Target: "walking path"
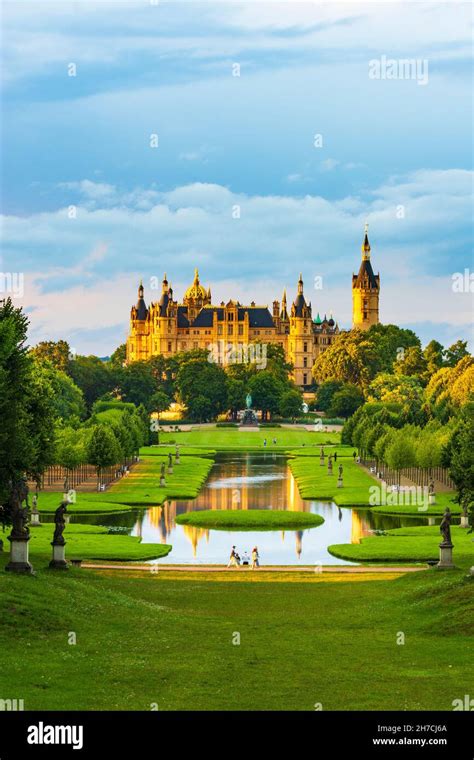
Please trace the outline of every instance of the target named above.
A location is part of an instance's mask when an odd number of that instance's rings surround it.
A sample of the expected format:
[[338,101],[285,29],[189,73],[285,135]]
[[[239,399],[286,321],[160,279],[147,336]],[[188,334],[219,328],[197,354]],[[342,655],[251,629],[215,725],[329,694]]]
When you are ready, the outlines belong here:
[[175,565],[153,564],[139,565],[130,563],[124,565],[116,564],[86,563],[82,562],[81,568],[98,570],[164,572],[222,572],[237,573],[248,572],[252,573],[265,572],[305,572],[331,574],[363,574],[406,573],[422,571],[427,569],[427,565],[387,566],[310,566],[262,566],[253,572],[250,567],[235,567],[229,568],[225,565]]

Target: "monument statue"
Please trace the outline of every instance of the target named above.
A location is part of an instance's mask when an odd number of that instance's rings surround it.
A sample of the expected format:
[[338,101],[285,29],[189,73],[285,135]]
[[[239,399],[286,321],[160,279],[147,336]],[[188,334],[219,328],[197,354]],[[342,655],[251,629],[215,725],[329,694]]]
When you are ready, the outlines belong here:
[[339,478],[342,479],[343,472],[343,468],[342,464],[340,464],[338,470],[339,474]]
[[165,476],[165,464],[166,463],[162,462],[161,467],[161,477],[164,478]]
[[67,501],[62,501],[56,510],[54,518],[55,528],[52,544],[58,546],[65,546],[65,540],[63,536],[64,529],[66,524],[64,516],[67,511]]
[[252,403],[252,397],[250,393],[248,393],[245,400],[246,402],[246,407],[247,409],[251,409]]
[[447,507],[444,514],[440,524],[440,532],[443,538],[441,545],[452,546],[451,533],[451,522],[452,516],[449,507]]
[[435,486],[433,478],[431,478],[428,489],[429,494],[434,494],[435,490]]

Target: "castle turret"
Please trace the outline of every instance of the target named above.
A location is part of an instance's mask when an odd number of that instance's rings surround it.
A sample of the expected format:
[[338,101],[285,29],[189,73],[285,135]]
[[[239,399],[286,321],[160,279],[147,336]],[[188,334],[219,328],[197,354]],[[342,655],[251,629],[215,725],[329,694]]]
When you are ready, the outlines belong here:
[[130,314],[130,332],[126,347],[126,362],[143,360],[148,357],[149,348],[148,344],[149,336],[149,312],[144,299],[144,288],[141,280],[138,289],[138,298],[136,306],[132,306]]
[[313,328],[312,329],[311,305],[306,303],[303,290],[303,283],[302,274],[300,274],[297,287],[297,296],[291,307],[291,312],[289,336],[289,358],[294,367],[293,374],[293,378],[296,384],[300,386],[307,386],[312,384],[312,368],[314,361]]
[[362,252],[362,260],[358,274],[352,276],[353,312],[353,328],[365,330],[379,322],[379,309],[380,275],[374,274],[370,259],[370,253],[371,249],[368,237],[368,224],[365,224],[365,232],[364,241],[361,248]]

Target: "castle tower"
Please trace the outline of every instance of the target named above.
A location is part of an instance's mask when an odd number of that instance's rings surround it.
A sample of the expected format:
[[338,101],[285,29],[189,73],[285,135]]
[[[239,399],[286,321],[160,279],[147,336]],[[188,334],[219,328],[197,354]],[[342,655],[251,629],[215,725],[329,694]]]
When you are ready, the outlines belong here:
[[379,309],[380,275],[375,275],[373,271],[370,259],[370,252],[371,250],[368,238],[368,224],[366,224],[364,241],[361,248],[362,252],[362,260],[358,274],[352,276],[353,314],[352,327],[364,330],[379,322]]
[[289,360],[294,365],[293,376],[294,381],[299,387],[311,385],[312,381],[312,368],[314,361],[313,350],[313,339],[311,309],[311,304],[307,304],[304,297],[302,275],[300,274],[296,298],[292,305],[291,310],[289,336]]
[[148,358],[149,348],[149,313],[144,298],[144,288],[141,280],[138,289],[138,298],[136,306],[132,306],[130,314],[130,332],[126,346],[126,362],[130,362],[143,360]]

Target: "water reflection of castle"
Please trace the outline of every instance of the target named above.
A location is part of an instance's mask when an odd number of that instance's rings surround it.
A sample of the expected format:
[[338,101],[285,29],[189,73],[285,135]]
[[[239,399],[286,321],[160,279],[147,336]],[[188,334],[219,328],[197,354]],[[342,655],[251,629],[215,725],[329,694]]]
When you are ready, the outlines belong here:
[[[244,459],[226,463],[225,476],[211,476],[206,486],[198,497],[192,501],[168,501],[161,507],[149,508],[143,517],[159,536],[161,543],[172,543],[169,538],[171,533],[176,529],[176,515],[197,509],[224,510],[247,510],[253,508],[268,508],[270,503],[276,508],[304,512],[311,512],[311,502],[302,499],[294,477],[288,466],[282,477],[278,478],[278,487],[273,489],[267,485],[273,482],[267,478],[262,481],[262,487],[258,486],[258,479],[248,474],[251,467],[251,454]],[[370,534],[371,524],[370,515],[352,510],[351,533],[351,543],[358,543],[361,537]],[[197,557],[199,543],[204,539],[208,544],[211,531],[191,526],[179,526],[193,548],[193,558]],[[343,512],[329,503],[321,503],[319,511],[326,520],[334,519],[334,509],[338,510],[338,519],[343,520]],[[295,536],[295,552],[298,559],[302,556],[303,531],[290,531]],[[140,537],[142,524],[140,519],[136,526],[136,532]],[[281,540],[285,542],[285,532],[281,531]],[[274,456],[269,454],[271,462]]]

